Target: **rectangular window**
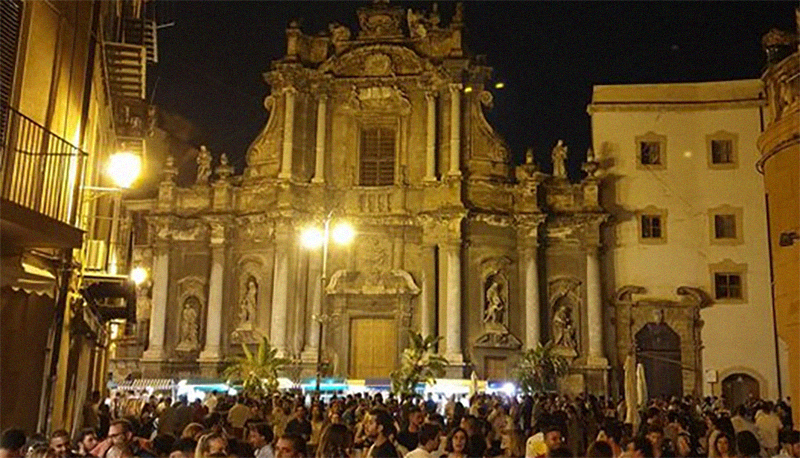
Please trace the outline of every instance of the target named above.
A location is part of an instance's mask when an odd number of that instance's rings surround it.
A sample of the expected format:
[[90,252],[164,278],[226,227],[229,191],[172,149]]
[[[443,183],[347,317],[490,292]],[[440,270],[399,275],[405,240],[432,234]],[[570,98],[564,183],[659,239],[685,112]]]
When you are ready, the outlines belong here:
[[639,143],[640,147],[640,160],[642,165],[658,165],[662,164],[661,153],[661,146],[660,142],[650,141],[642,141]]
[[390,127],[368,127],[361,130],[360,159],[360,186],[389,186],[394,184],[395,154],[395,129]]
[[741,275],[737,273],[714,273],[715,291],[715,299],[742,299],[742,282]]
[[737,237],[736,232],[736,218],[734,214],[718,214],[714,216],[714,228],[715,238],[720,239],[734,239]]
[[641,237],[647,239],[658,239],[662,237],[662,221],[660,215],[641,215],[641,230],[642,232]]
[[718,139],[720,140],[711,140],[711,148],[712,164],[731,164],[734,162],[733,153],[733,144],[732,140]]

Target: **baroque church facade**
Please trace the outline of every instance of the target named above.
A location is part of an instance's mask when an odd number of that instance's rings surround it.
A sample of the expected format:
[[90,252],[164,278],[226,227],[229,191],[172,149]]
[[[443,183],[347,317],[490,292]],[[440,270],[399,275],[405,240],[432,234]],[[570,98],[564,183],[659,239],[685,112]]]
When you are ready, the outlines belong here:
[[[165,164],[157,198],[128,204],[147,223],[136,232],[135,262],[149,270],[152,282],[139,290],[139,325],[147,330],[145,351],[112,361],[116,375],[135,372],[148,376],[216,376],[227,359],[241,352],[241,343],[256,344],[264,336],[283,355],[301,360],[307,373],[313,373],[319,351],[331,375],[359,379],[386,378],[397,366],[410,329],[442,337],[438,351],[449,360],[448,376],[506,380],[521,351],[550,340],[572,362],[565,389],[605,393],[609,387],[609,359],[617,349],[609,311],[612,293],[603,285],[601,227],[608,216],[598,203],[599,166],[590,150],[584,165],[585,177],[578,183],[568,181],[564,164],[568,149],[560,140],[552,150],[553,174],[540,173],[529,150],[524,164],[514,167],[509,149],[483,115],[492,106],[491,69],[463,49],[463,8],[460,4],[446,26],[436,11],[418,14],[380,1],[358,10],[359,31],[332,23],[328,35],[305,35],[295,23],[288,26],[286,55],[264,75],[272,91],[264,102],[270,118],[247,152],[244,175],[235,175],[223,155],[212,171],[210,151],[200,148],[196,184],[179,188],[171,161]],[[358,235],[348,247],[330,245],[323,292],[321,286],[322,252],[302,247],[299,232],[309,225],[320,225],[326,216],[353,224]]]

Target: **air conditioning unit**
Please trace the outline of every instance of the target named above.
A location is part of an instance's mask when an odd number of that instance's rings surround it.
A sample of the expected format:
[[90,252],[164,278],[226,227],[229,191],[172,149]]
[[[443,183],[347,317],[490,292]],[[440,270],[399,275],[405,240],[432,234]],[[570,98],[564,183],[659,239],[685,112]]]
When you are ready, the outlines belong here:
[[107,242],[104,240],[87,240],[85,243],[85,269],[92,271],[104,271],[106,266],[107,252]]

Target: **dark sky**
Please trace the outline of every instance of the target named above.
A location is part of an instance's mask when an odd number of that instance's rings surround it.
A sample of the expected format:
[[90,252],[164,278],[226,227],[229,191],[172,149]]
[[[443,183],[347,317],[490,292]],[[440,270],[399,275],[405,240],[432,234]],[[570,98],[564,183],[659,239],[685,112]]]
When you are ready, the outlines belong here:
[[[466,41],[470,53],[487,55],[487,63],[494,68],[494,80],[504,82],[505,88],[494,91],[495,108],[488,113],[489,121],[507,141],[518,162],[528,146],[534,146],[538,158],[548,158],[552,145],[561,137],[570,148],[572,173],[590,143],[590,119],[586,113],[593,84],[681,82],[758,78],[766,62],[759,41],[771,27],[794,31],[796,1],[612,2],[489,2],[465,1]],[[241,169],[245,151],[268,118],[262,102],[270,90],[261,77],[272,61],[285,55],[285,27],[291,19],[302,18],[302,30],[309,35],[327,29],[328,22],[337,21],[357,31],[355,10],[369,2],[299,1],[157,1],[158,23],[175,25],[159,29],[159,62],[148,75],[149,95],[160,108],[182,115],[197,126],[200,141],[208,145],[215,156],[223,152]],[[449,22],[455,3],[438,2],[444,25]],[[430,10],[432,2],[392,2],[402,6]],[[546,170],[549,160],[540,160]]]

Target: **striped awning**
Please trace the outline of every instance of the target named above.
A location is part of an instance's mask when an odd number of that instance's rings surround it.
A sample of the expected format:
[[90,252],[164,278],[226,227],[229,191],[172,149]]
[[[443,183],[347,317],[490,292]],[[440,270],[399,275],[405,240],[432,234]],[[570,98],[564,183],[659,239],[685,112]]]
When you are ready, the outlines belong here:
[[147,389],[151,389],[156,391],[163,390],[173,390],[178,385],[171,379],[154,379],[144,378],[142,379],[126,380],[118,384],[116,390],[130,390],[139,391]]

